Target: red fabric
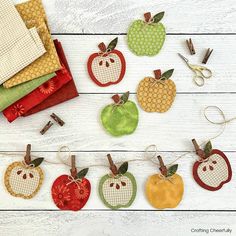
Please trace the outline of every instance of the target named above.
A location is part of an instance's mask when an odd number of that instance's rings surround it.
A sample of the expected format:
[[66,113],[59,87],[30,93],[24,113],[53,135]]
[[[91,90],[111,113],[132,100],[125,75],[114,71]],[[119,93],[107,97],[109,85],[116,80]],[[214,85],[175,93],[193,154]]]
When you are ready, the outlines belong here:
[[[79,96],[79,95],[74,82],[73,79],[71,80],[60,89],[45,100],[24,114],[22,115],[24,116],[28,116],[32,114],[36,113],[43,110],[61,103],[76,97]],[[61,44],[58,40],[54,40],[54,43],[59,57],[61,61],[65,66],[68,71],[72,77],[68,63]]]
[[13,121],[24,114],[32,108],[39,104],[51,95],[58,90],[64,85],[69,82],[72,78],[69,73],[66,69],[64,65],[62,65],[62,69],[56,72],[56,76],[49,80],[27,95],[11,105],[4,110],[3,113],[9,122]]

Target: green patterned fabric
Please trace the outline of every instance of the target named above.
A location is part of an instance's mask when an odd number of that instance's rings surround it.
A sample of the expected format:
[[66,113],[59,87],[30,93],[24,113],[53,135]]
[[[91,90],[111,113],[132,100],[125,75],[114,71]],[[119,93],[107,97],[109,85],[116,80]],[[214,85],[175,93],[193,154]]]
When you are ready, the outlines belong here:
[[18,85],[8,89],[3,87],[1,84],[0,89],[0,111],[2,111],[9,106],[23,97],[31,92],[42,84],[50,79],[56,75],[55,73],[50,73],[50,74],[43,76],[28,82]]
[[137,20],[133,22],[128,31],[128,45],[131,51],[137,55],[140,56],[146,55],[147,56],[153,56],[159,53],[164,43],[166,34],[164,25],[161,23],[154,23],[148,24],[145,22],[141,20]]
[[126,208],[130,206],[132,206],[131,205],[135,199],[137,191],[137,186],[135,178],[130,172],[126,172],[125,174],[116,176],[114,177],[108,174],[102,177],[99,183],[99,195],[102,201],[107,207],[113,209]]
[[135,130],[138,124],[139,116],[137,107],[135,103],[131,101],[127,101],[125,104],[117,106],[113,104],[106,106],[102,111],[101,116],[101,120],[104,127],[111,135],[116,136],[120,136],[133,133]]

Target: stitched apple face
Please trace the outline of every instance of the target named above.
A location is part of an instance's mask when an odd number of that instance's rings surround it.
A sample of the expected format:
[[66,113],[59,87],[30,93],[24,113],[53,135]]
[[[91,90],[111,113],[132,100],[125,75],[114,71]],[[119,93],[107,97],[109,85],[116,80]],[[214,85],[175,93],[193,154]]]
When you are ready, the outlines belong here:
[[231,166],[228,159],[225,154],[221,151],[216,149],[212,149],[212,146],[210,140],[206,145],[204,151],[200,149],[198,145],[194,139],[193,143],[195,147],[197,155],[199,155],[200,159],[194,163],[193,170],[193,176],[196,182],[202,187],[206,189],[211,191],[215,191],[221,189],[224,184],[229,182],[231,180],[232,176],[232,171]]
[[4,180],[4,182],[8,192],[13,196],[28,199],[34,197],[39,190],[43,182],[44,176],[42,170],[39,166],[43,160],[43,158],[40,158],[36,159],[30,163],[28,165],[22,162],[14,162],[10,165],[8,167],[5,173]]
[[120,51],[116,50],[115,48],[117,44],[118,38],[117,38],[110,42],[110,43],[106,49],[106,47],[104,43],[100,43],[99,46],[100,51],[99,53],[95,53],[90,56],[88,60],[87,66],[88,72],[92,80],[98,85],[102,87],[108,86],[110,85],[119,83],[123,78],[125,73],[126,68],[126,64],[125,59],[123,55]]
[[104,127],[111,135],[116,136],[120,136],[130,134],[134,132],[138,124],[138,120],[139,116],[137,107],[135,103],[131,101],[128,100],[129,94],[129,92],[128,92],[119,97],[119,95],[115,95],[112,97],[114,101],[114,104],[111,104],[107,106],[102,110],[101,114],[101,118],[102,124]]
[[161,159],[160,166],[161,166],[160,170],[161,172],[160,174],[156,174],[149,177],[146,183],[146,196],[151,205],[157,209],[174,208],[178,206],[182,199],[184,191],[184,183],[181,176],[177,174],[176,173],[178,166],[177,164],[172,166],[167,169]]
[[162,113],[168,111],[172,105],[174,101],[176,94],[176,87],[174,82],[170,79],[169,79],[172,75],[174,70],[172,69],[167,71],[161,75],[161,71],[159,70],[154,70],[155,78],[151,77],[147,77],[145,78],[139,83],[137,93],[137,98],[139,103],[143,110],[147,112],[158,112]]
[[137,55],[140,56],[153,56],[159,53],[164,43],[165,39],[166,31],[165,33],[165,28],[161,22],[160,24],[160,22],[164,15],[164,12],[159,13],[152,17],[150,12],[144,14],[145,20],[145,21],[141,20],[137,20],[133,22],[128,31],[128,45],[131,51]]
[[134,177],[131,173],[127,172],[128,168],[128,163],[126,162],[122,164],[118,170],[112,161],[111,170],[113,171],[112,174],[108,174],[102,177],[99,183],[99,194],[101,199],[106,206],[112,209],[126,208],[130,206],[133,202],[135,198],[137,190],[137,188],[136,181]]
[[51,189],[51,192],[53,200],[57,207],[62,210],[70,210],[77,211],[84,207],[84,206],[87,202],[89,198],[91,190],[91,186],[89,180],[84,177],[89,169],[84,169],[77,174],[76,178],[74,178],[70,175],[62,175],[57,178],[54,182]]

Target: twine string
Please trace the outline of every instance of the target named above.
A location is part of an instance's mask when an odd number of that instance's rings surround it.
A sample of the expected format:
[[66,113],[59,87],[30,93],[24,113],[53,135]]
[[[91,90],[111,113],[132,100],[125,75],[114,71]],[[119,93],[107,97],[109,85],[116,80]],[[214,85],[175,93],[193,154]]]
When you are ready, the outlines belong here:
[[[207,106],[204,110],[204,116],[207,121],[212,124],[217,125],[221,125],[222,127],[218,134],[209,139],[209,140],[213,140],[220,136],[224,133],[226,125],[231,122],[235,120],[236,120],[236,116],[229,119],[226,119],[226,117],[223,111],[217,106]],[[60,147],[57,153],[57,158],[60,162],[55,162],[45,159],[45,157],[35,155],[31,155],[31,157],[38,158],[44,158],[44,162],[51,164],[62,164],[71,167],[71,164],[69,164],[71,156],[71,152],[69,148],[69,147],[64,145]],[[155,144],[150,144],[145,150],[143,159],[135,159],[125,160],[128,162],[150,162],[155,165],[159,167],[160,167],[156,157],[159,152],[160,152]],[[207,114],[207,111],[212,108],[218,111],[219,115],[222,117],[222,121],[215,121],[210,119]],[[179,156],[171,162],[167,164],[166,165],[166,166],[170,166],[174,164],[179,160],[189,154],[192,154],[196,152],[194,151],[185,151],[184,153]],[[109,165],[103,164],[92,164],[94,165],[90,165],[82,167],[78,167],[76,168],[82,169],[86,168],[101,167],[109,168]],[[22,153],[14,153],[0,152],[1,157],[2,156],[22,156]],[[115,164],[119,165],[123,163],[124,162],[116,162]],[[206,142],[202,142],[199,146],[203,146]],[[66,157],[62,157],[62,153],[66,153]],[[154,153],[151,156],[150,153]],[[74,182],[73,178],[71,181]]]

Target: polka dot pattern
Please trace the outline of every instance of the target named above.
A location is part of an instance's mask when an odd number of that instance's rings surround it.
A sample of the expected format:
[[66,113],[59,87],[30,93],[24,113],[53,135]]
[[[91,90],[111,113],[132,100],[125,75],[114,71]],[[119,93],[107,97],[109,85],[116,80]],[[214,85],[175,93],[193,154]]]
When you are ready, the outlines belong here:
[[168,111],[171,106],[173,102],[176,95],[176,88],[175,83],[171,80],[170,79],[162,81],[162,83],[157,83],[155,78],[149,77],[145,77],[139,84],[137,94],[138,101],[143,110],[147,112],[158,112],[162,113]]
[[145,22],[141,20],[136,20],[138,21],[133,22],[128,31],[128,45],[131,51],[137,55],[140,56],[146,55],[147,56],[153,56],[159,53],[164,43],[165,39],[166,31],[165,33],[165,28],[162,23],[154,24],[148,24]]

